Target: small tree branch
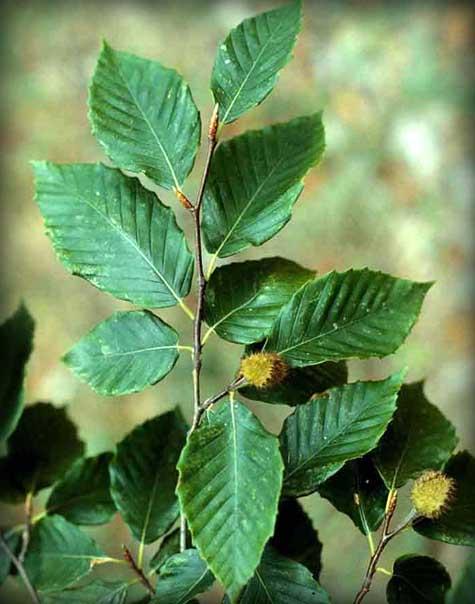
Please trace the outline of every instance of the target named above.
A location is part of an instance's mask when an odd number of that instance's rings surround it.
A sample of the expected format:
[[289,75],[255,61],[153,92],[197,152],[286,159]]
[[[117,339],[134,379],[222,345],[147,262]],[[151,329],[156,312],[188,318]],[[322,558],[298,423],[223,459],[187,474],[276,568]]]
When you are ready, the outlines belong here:
[[[201,225],[201,209],[207,180],[211,165],[213,154],[217,144],[218,114],[219,105],[215,105],[208,129],[208,151],[195,205],[181,201],[190,211],[193,217],[194,233],[195,261],[198,285],[198,294],[193,329],[193,391],[194,411],[191,432],[198,426],[202,416],[201,405],[201,389],[200,385],[202,361],[202,329],[204,302],[207,283],[204,270]],[[182,513],[180,520],[180,550],[184,551],[186,547],[186,521]]]
[[378,563],[384,550],[391,539],[403,529],[390,532],[390,525],[396,509],[397,501],[397,490],[390,490],[388,497],[381,536],[378,544],[370,559],[363,583],[354,601],[354,604],[360,604],[369,592],[371,588],[372,582],[377,569]]
[[21,549],[18,555],[18,559],[21,564],[23,564],[28,548],[30,540],[32,527],[33,509],[33,493],[29,492],[26,497],[25,502],[25,524],[22,535],[22,544]]
[[41,604],[38,594],[36,590],[31,583],[28,577],[22,562],[16,557],[9,547],[2,534],[0,534],[0,545],[4,550],[6,554],[10,559],[16,568],[25,586],[28,591],[32,601],[36,604]]
[[155,590],[149,580],[140,568],[133,557],[131,552],[127,546],[123,545],[124,558],[127,563],[133,572],[137,575],[138,579],[151,595],[155,595]]

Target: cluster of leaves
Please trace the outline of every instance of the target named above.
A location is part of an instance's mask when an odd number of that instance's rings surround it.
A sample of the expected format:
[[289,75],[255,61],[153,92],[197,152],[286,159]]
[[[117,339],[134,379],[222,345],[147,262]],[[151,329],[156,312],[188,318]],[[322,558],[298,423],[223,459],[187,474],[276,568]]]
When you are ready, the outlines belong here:
[[[92,130],[114,165],[34,163],[38,203],[58,258],[70,272],[139,309],[116,313],[97,326],[67,353],[63,361],[98,393],[113,396],[142,391],[170,374],[181,351],[197,353],[212,334],[243,347],[243,355],[272,352],[289,368],[280,382],[261,387],[241,381],[200,409],[191,428],[177,409],[158,416],[137,427],[117,445],[116,451],[87,458],[75,427],[64,410],[42,402],[23,408],[24,369],[32,347],[33,322],[23,306],[1,328],[2,347],[6,352],[0,394],[0,439],[7,444],[0,462],[0,500],[12,503],[27,502],[26,526],[5,529],[0,544],[0,581],[16,568],[43,603],[77,602],[124,603],[136,582],[148,591],[145,601],[161,604],[184,604],[219,581],[226,593],[225,600],[242,604],[327,603],[331,597],[319,582],[321,542],[298,499],[315,492],[327,499],[368,537],[383,524],[388,529],[388,503],[398,489],[428,469],[443,469],[456,483],[455,499],[438,519],[416,519],[407,525],[432,540],[475,546],[475,459],[467,452],[454,453],[458,441],[451,423],[425,397],[422,383],[403,385],[405,370],[378,381],[349,383],[345,360],[392,355],[410,334],[430,285],[398,278],[365,268],[321,275],[280,257],[215,266],[218,260],[264,243],[284,227],[303,188],[303,176],[320,161],[325,144],[320,112],[215,143],[223,128],[266,98],[291,55],[301,23],[300,1],[241,22],[219,47],[210,85],[218,108],[210,131],[211,151],[203,189],[203,218],[181,189],[193,166],[200,139],[200,117],[188,87],[177,71],[104,45],[89,89]],[[445,602],[451,584],[445,568],[431,558],[416,555],[397,559],[387,590],[389,603]],[[155,184],[172,191],[198,218],[198,227],[211,258],[207,278],[200,290],[203,313],[191,311],[185,300],[192,287],[194,255],[202,256],[199,239],[193,255],[172,210],[139,180],[122,171],[144,174]],[[132,580],[82,580],[95,565],[115,562],[79,527],[108,523],[118,511],[138,548],[136,560],[127,547],[124,561],[134,574]],[[271,434],[245,404],[236,397],[293,407],[279,435]],[[179,333],[150,310],[177,305],[195,322],[194,346],[179,344]],[[40,490],[52,487],[43,512],[30,518],[32,500]],[[144,550],[153,543],[157,552],[147,561]],[[201,317],[209,325],[201,341]],[[466,577],[456,593],[468,591]]]

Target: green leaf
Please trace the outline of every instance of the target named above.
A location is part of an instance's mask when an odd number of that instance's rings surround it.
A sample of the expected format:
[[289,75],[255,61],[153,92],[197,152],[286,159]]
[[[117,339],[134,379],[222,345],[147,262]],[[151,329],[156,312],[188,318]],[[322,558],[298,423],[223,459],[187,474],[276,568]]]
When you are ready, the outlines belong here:
[[332,272],[303,286],[280,311],[265,347],[266,350],[279,352],[292,366],[302,366],[316,364],[328,360],[339,360],[353,358],[383,357],[392,353],[402,344],[416,321],[425,295],[432,283],[417,283],[365,269],[357,270],[352,269],[342,273]]
[[305,566],[282,556],[270,548],[266,548],[261,562],[254,576],[246,587],[239,604],[288,604],[292,602],[303,604],[330,604],[330,599],[326,591],[319,585],[310,572]]
[[448,603],[451,604],[473,604],[473,591],[475,583],[475,552],[469,555],[469,556],[460,576],[455,585],[449,592]]
[[[347,381],[348,375],[347,365],[343,362],[326,362],[315,366],[290,368],[285,378],[281,383],[265,388],[257,388],[249,385],[239,389],[240,394],[252,400],[274,404],[285,404],[291,406],[307,403],[314,394],[321,393],[335,386],[343,385]],[[260,345],[254,349],[260,350],[262,346]]]
[[42,597],[42,604],[124,604],[126,600],[129,584],[121,581],[105,581],[97,579],[86,585],[72,588],[61,592]]
[[230,123],[246,111],[262,102],[275,86],[279,71],[289,62],[301,24],[301,2],[293,2],[279,9],[273,10],[245,20],[237,27],[233,29],[219,48],[212,73],[211,87],[216,101],[220,106],[219,116],[222,123]]
[[176,71],[165,67],[157,62],[144,59],[125,52],[117,51],[104,42],[92,81],[89,100],[90,110],[89,115],[93,132],[103,146],[106,153],[118,167],[135,172],[143,172],[156,183],[168,189],[179,188],[192,169],[200,138],[200,117],[188,86]]
[[450,459],[444,469],[445,473],[455,481],[455,494],[446,511],[439,519],[417,521],[412,525],[416,531],[426,537],[439,541],[456,545],[462,545],[475,546],[475,458],[465,451],[456,454]]
[[440,469],[448,460],[458,441],[454,428],[438,409],[428,401],[423,392],[423,382],[403,386],[398,396],[397,407],[393,420],[380,442],[374,456],[378,469],[388,488],[400,488],[410,479],[416,478],[424,471],[430,469]]
[[32,351],[33,343],[34,322],[24,305],[20,305],[16,312],[0,326],[0,342],[2,349],[2,360],[0,368],[0,442],[6,440],[15,429],[23,410],[23,386],[25,374],[25,366]]
[[376,469],[370,456],[366,456],[359,459],[348,462],[335,474],[318,487],[319,494],[331,502],[337,510],[348,515],[359,530],[365,534],[376,531],[383,521],[388,494],[388,490]]
[[249,131],[242,135],[226,141],[219,145],[214,155],[204,197],[203,228],[204,238],[207,250],[217,256],[224,257],[236,254],[252,245],[259,246],[280,231],[291,218],[292,209],[303,188],[302,180],[311,167],[318,163],[324,149],[324,132],[320,113],[309,116],[298,118],[286,123],[273,125],[258,131]]
[[111,493],[117,507],[135,538],[142,543],[151,543],[164,534],[176,519],[179,513],[179,507],[175,492],[178,477],[176,466],[181,450],[185,443],[187,427],[178,410],[174,410],[149,420],[137,427],[118,445],[116,455],[110,466],[111,482]]
[[46,510],[48,514],[59,514],[74,524],[85,525],[95,525],[108,523],[117,510],[110,494],[109,465],[113,455],[107,452],[94,457],[80,459],[70,468],[61,481],[55,484],[46,504]]
[[34,525],[27,554],[24,565],[29,578],[35,587],[40,591],[48,592],[61,591],[89,573],[93,565],[106,557],[91,538],[74,525],[68,522],[62,516],[48,516],[39,521]]
[[293,414],[285,420],[280,439],[281,443],[282,456],[285,462],[284,491],[286,495],[299,497],[314,492],[320,484],[338,471],[346,461],[362,456],[374,448],[388,425],[395,409],[397,394],[404,377],[404,372],[399,372],[382,381],[368,382],[358,382],[334,388],[303,405],[297,406]]
[[[10,574],[12,568],[12,562],[10,557],[7,553],[2,543],[0,543],[0,587]],[[9,550],[14,554],[16,554],[22,540],[22,535],[20,531],[16,532],[8,532],[8,531],[2,535],[4,541]]]
[[164,378],[173,368],[179,355],[178,348],[178,334],[174,329],[150,312],[146,311],[115,312],[111,317],[99,324],[76,344],[64,357],[64,361],[78,376],[101,395],[116,396],[140,391]]
[[[42,489],[49,486],[61,477],[75,460],[83,455],[84,449],[83,443],[79,440],[76,427],[68,417],[64,408],[57,408],[48,403],[37,403],[26,408],[15,430],[8,440],[8,456],[2,460],[2,479],[12,484],[12,492],[17,493],[10,502],[20,502],[28,492],[36,493]],[[3,488],[0,488],[0,499],[4,495]],[[4,500],[9,500],[7,495]]]
[[311,573],[317,581],[321,570],[321,559],[322,545],[309,517],[296,499],[291,498],[280,501],[274,534],[269,542],[273,549],[278,553],[305,566]]
[[119,171],[100,164],[82,164],[60,165],[47,162],[35,162],[37,200],[45,221],[45,225],[59,259],[70,272],[86,279],[98,288],[124,300],[146,307],[166,307],[178,304],[183,305],[182,299],[189,293],[193,269],[193,259],[182,231],[178,226],[172,210],[157,199],[156,195],[142,186],[138,179],[125,176]]
[[387,599],[389,604],[444,604],[447,591],[449,590],[451,583],[450,577],[442,564],[436,560],[427,556],[414,555],[410,554],[398,558],[394,564],[393,575],[387,586]]
[[[149,568],[158,572],[162,565],[171,557],[180,552],[180,528],[177,528],[164,537],[157,551],[149,561]],[[189,536],[189,532],[187,536]]]
[[276,438],[265,430],[257,418],[243,405],[237,402],[228,401],[216,411],[208,413],[208,423],[204,424],[191,435],[182,453],[178,466],[180,476],[177,490],[181,506],[188,521],[194,544],[216,578],[223,584],[234,604],[244,584],[249,580],[258,564],[266,542],[273,532],[282,480],[283,466]]
[[280,309],[305,282],[314,277],[315,272],[304,268],[284,258],[274,257],[260,260],[229,264],[218,268],[211,276],[206,292],[204,311],[206,321],[212,330],[225,340],[237,343],[248,344],[262,340],[268,333]]
[[193,597],[208,590],[214,582],[214,577],[200,557],[196,549],[188,549],[169,558],[160,569],[160,573],[158,577],[155,596],[150,602],[158,604],[185,604],[190,601]]

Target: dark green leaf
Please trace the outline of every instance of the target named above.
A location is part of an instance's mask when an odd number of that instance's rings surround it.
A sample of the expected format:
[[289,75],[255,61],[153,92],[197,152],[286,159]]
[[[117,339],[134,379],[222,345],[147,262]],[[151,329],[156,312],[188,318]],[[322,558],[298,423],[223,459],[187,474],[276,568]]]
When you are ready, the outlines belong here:
[[149,562],[149,568],[158,572],[162,565],[172,556],[180,552],[180,528],[177,528],[167,535],[165,536],[160,544],[159,548]]
[[395,409],[397,394],[403,380],[404,372],[400,372],[382,381],[354,383],[334,388],[303,405],[297,406],[293,414],[285,420],[280,439],[283,458],[285,462],[284,491],[287,495],[302,496],[314,492],[320,484],[338,471],[343,465],[345,461],[362,456],[374,448],[385,430]]
[[284,258],[275,257],[260,260],[229,264],[218,268],[212,275],[206,290],[205,305],[205,319],[209,326],[222,338],[232,342],[247,344],[262,340],[268,333],[280,309],[304,283],[315,276],[315,272],[304,268]]
[[316,581],[308,569],[304,566],[277,553],[270,548],[266,548],[261,562],[254,576],[245,589],[239,604],[288,604],[292,603],[305,604],[330,604],[330,599],[326,591]]
[[61,481],[55,484],[46,504],[46,511],[50,514],[60,514],[72,523],[82,525],[90,525],[103,524],[110,521],[116,510],[115,506],[110,494],[109,464],[112,458],[112,453],[103,453],[97,456],[79,460],[70,468]]
[[214,578],[200,557],[196,549],[188,549],[169,558],[160,569],[160,573],[158,577],[156,589],[156,595],[150,602],[160,604],[185,604],[190,601],[193,597],[208,590],[214,582]]
[[456,545],[462,545],[475,546],[475,458],[465,451],[456,454],[450,459],[445,467],[444,472],[455,480],[455,495],[446,512],[438,520],[428,520],[416,521],[413,526],[416,531],[428,538]]
[[47,516],[35,524],[32,532],[27,555],[24,563],[25,569],[33,585],[40,591],[48,592],[61,591],[78,580],[89,572],[94,564],[106,558],[104,554],[90,537],[60,516]]
[[281,8],[263,13],[255,17],[244,20],[239,26],[233,29],[219,48],[213,70],[211,85],[215,100],[220,106],[220,120],[224,123],[232,122],[244,112],[262,102],[275,86],[279,72],[290,60],[301,22],[301,9],[300,2],[294,2]]
[[227,257],[254,245],[261,245],[282,229],[291,218],[292,208],[303,188],[302,180],[311,167],[318,163],[324,149],[324,132],[320,113],[309,116],[298,118],[286,123],[273,125],[258,131],[251,131],[222,143],[215,152],[205,192],[203,223],[204,238],[207,249],[217,257]]
[[76,344],[64,357],[64,361],[78,376],[100,394],[114,396],[141,391],[148,386],[156,383],[165,377],[172,369],[179,355],[178,348],[178,335],[175,330],[149,311],[132,311],[130,312],[116,312],[110,318],[99,324]]
[[47,162],[34,162],[38,204],[45,220],[45,226],[60,260],[69,271],[86,279],[94,285],[118,298],[151,308],[183,305],[182,299],[189,293],[193,269],[193,259],[182,231],[177,224],[172,210],[160,202],[154,193],[144,188],[137,178],[128,178],[119,171],[100,164],[82,164],[60,165]]
[[431,284],[411,282],[367,269],[359,270],[352,269],[342,273],[333,272],[303,286],[281,310],[264,349],[279,352],[292,366],[302,366],[316,364],[326,360],[338,360],[352,358],[382,357],[392,353],[402,344],[416,321],[425,295]]
[[[55,407],[48,403],[39,403],[26,408],[15,430],[8,440],[8,456],[2,460],[2,481],[10,482],[12,491],[17,493],[16,502],[22,499],[29,492],[37,493],[41,489],[51,485],[62,476],[73,462],[83,454],[84,446],[78,437],[76,427],[67,416],[65,409]],[[0,497],[4,495],[3,488],[0,488],[1,493]]]
[[449,593],[448,604],[473,604],[475,580],[475,553],[470,554],[459,578],[456,583],[455,587],[452,588]]
[[118,167],[135,172],[143,172],[155,182],[168,189],[179,188],[192,169],[200,137],[200,117],[188,87],[176,70],[166,68],[157,62],[144,59],[125,52],[116,51],[104,42],[90,90],[90,116],[93,132],[103,146],[106,153]]
[[179,511],[175,490],[178,476],[176,466],[181,450],[185,443],[187,429],[179,411],[174,410],[149,420],[137,427],[118,445],[116,455],[110,466],[111,478],[111,492],[116,505],[135,538],[142,543],[151,543],[164,534],[177,518]]
[[47,596],[42,596],[42,604],[124,604],[126,599],[129,585],[127,583],[119,581],[105,581],[97,579],[86,585],[76,587],[57,593],[53,593]]
[[[273,404],[285,404],[291,406],[307,403],[314,394],[321,393],[335,386],[343,385],[347,381],[348,375],[347,365],[343,362],[325,362],[315,366],[289,368],[287,375],[281,383],[265,388],[258,388],[251,386],[244,387],[238,390],[242,395],[249,399]],[[262,349],[260,345],[257,349]]]
[[380,442],[374,454],[376,464],[388,488],[398,488],[402,486],[410,479],[416,478],[426,469],[440,469],[448,460],[458,441],[454,428],[438,409],[427,400],[423,391],[423,382],[402,386],[398,397],[397,408],[392,422]]
[[224,586],[234,603],[245,583],[249,580],[258,564],[266,542],[273,532],[282,480],[283,466],[276,438],[265,430],[257,418],[243,405],[237,402],[226,401],[217,412],[208,413],[208,423],[204,424],[191,435],[180,459],[178,467],[180,475],[178,490],[181,507],[187,518],[194,544],[214,575]]
[[389,604],[444,604],[446,594],[451,584],[450,577],[442,564],[431,557],[415,555],[406,555],[397,559],[394,564],[393,575],[387,586],[387,598]]
[[319,494],[330,501],[339,511],[348,515],[356,526],[365,534],[372,532],[378,529],[384,517],[388,493],[388,490],[376,469],[370,456],[348,462],[335,474],[318,487]]
[[311,572],[313,577],[318,580],[321,569],[321,557],[322,545],[309,517],[296,499],[281,499],[273,537],[269,542],[273,549],[279,554],[302,564]]
[[0,542],[0,587],[11,572],[12,566],[11,558],[6,551],[5,546],[9,549],[11,553],[16,554],[22,540],[22,534],[20,531],[12,532],[7,531],[3,535],[3,542]]
[[15,428],[23,410],[23,385],[25,373],[25,367],[32,350],[33,342],[34,322],[24,305],[20,305],[16,312],[0,326],[1,361],[0,366],[0,442],[6,440]]

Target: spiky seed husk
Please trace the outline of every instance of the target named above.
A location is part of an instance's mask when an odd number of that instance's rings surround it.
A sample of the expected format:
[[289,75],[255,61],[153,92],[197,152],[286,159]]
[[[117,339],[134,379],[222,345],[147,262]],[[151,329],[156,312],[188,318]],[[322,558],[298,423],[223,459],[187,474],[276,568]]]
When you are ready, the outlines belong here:
[[266,388],[281,383],[285,378],[288,371],[288,367],[284,360],[276,353],[258,352],[245,357],[241,360],[240,371],[240,375],[245,378],[248,384],[261,389]]
[[411,494],[411,498],[415,509],[421,516],[432,519],[437,518],[446,510],[454,496],[455,488],[455,481],[442,472],[431,470],[423,473],[414,483]]

